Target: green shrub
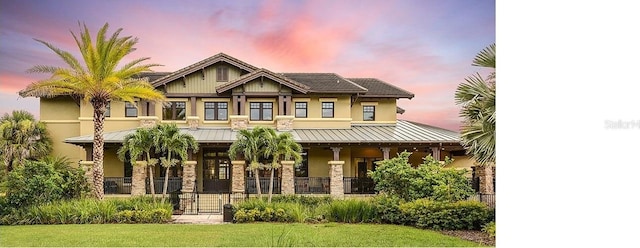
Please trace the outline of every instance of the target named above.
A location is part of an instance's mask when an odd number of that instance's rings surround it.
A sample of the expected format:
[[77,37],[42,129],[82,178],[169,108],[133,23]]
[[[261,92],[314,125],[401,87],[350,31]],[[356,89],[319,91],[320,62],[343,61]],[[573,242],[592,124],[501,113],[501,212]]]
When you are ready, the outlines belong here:
[[239,223],[258,221],[296,222],[315,222],[320,221],[324,218],[319,216],[323,216],[322,209],[318,206],[313,206],[307,205],[294,201],[286,201],[278,202],[274,201],[270,203],[257,199],[250,199],[234,206],[234,220]]
[[13,208],[24,208],[33,205],[43,204],[64,199],[68,199],[77,198],[88,192],[88,188],[81,170],[59,164],[36,161],[25,161],[23,165],[14,169],[9,173],[7,183],[7,193],[6,195],[9,206]]
[[408,222],[406,216],[400,209],[400,204],[405,202],[398,197],[381,194],[374,197],[371,202],[376,208],[377,214],[379,219],[381,223],[400,224],[404,224]]
[[138,198],[125,198],[121,199],[111,199],[100,201],[93,199],[86,199],[66,200],[30,206],[13,211],[0,219],[0,224],[9,225],[32,224],[80,224],[121,223],[163,223],[171,220],[172,206],[168,203],[165,204],[155,203],[146,199]]
[[453,202],[466,199],[474,193],[473,189],[467,180],[466,171],[460,171],[453,169],[447,169],[443,168],[453,160],[446,158],[444,165],[430,156],[425,157],[423,163],[414,168],[409,162],[409,156],[412,154],[406,151],[401,153],[396,157],[378,162],[375,171],[369,172],[376,185],[376,190],[398,197],[406,201],[410,201],[418,199],[427,198],[432,200]]
[[272,202],[282,202],[295,203],[299,203],[306,206],[319,206],[319,205],[331,203],[333,199],[332,198],[328,196],[316,197],[312,196],[296,195],[277,195],[272,198]]
[[490,237],[495,237],[496,235],[496,226],[495,221],[492,221],[483,226],[482,231],[488,234],[489,234]]
[[359,223],[366,222],[364,223],[378,222],[376,206],[368,201],[364,200],[352,200],[348,200],[334,201],[330,203],[328,208],[327,219],[330,221],[350,223]]
[[481,227],[488,222],[491,215],[491,211],[485,204],[475,201],[461,201],[452,203],[433,201],[426,199],[419,199],[411,202],[401,204],[400,209],[408,221],[408,224],[414,225],[418,227],[439,230],[443,229],[448,230],[480,230]]

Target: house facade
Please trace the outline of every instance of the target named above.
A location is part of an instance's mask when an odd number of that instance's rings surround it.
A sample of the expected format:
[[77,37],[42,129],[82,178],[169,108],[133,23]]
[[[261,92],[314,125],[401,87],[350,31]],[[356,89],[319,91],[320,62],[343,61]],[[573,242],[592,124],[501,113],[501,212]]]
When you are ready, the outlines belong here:
[[[414,97],[412,93],[375,78],[349,78],[333,73],[278,73],[251,65],[228,55],[220,53],[176,71],[147,73],[139,76],[148,77],[151,84],[166,95],[166,101],[161,103],[138,101],[134,104],[112,101],[107,110],[104,129],[105,153],[104,165],[105,181],[105,194],[122,193],[140,194],[149,193],[147,173],[129,161],[121,162],[115,154],[126,135],[135,132],[136,128],[149,127],[161,123],[176,123],[183,132],[193,135],[201,147],[198,151],[191,151],[189,160],[170,170],[169,191],[224,193],[257,193],[253,175],[245,170],[245,161],[231,161],[226,151],[235,140],[238,130],[260,126],[271,127],[280,132],[290,132],[303,147],[303,161],[300,165],[283,167],[277,174],[275,193],[292,194],[329,194],[338,197],[348,194],[363,194],[374,193],[372,180],[367,177],[367,171],[375,169],[375,162],[392,157],[405,150],[412,152],[411,162],[418,165],[428,153],[443,161],[446,156],[456,159],[452,167],[469,167],[473,162],[465,155],[456,132],[396,118],[405,111],[396,104],[399,99],[410,99]],[[91,165],[93,130],[93,110],[90,104],[67,97],[40,98],[40,119],[47,124],[54,142],[54,154],[63,155],[83,165]],[[155,168],[156,191],[162,187],[163,168]],[[267,177],[262,177],[262,191],[266,192]]]

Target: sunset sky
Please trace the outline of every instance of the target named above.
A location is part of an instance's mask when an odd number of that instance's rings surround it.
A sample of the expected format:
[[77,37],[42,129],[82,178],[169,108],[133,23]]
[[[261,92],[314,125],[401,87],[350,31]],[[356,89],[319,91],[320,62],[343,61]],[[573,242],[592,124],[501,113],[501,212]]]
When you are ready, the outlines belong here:
[[63,49],[77,54],[77,48],[69,31],[79,32],[78,21],[83,22],[95,33],[106,21],[111,25],[110,32],[123,27],[123,34],[139,37],[138,49],[126,58],[152,57],[149,62],[163,64],[155,71],[174,71],[218,53],[223,52],[258,67],[263,67],[275,72],[334,72],[346,77],[375,77],[415,93],[413,100],[401,99],[398,104],[407,111],[398,118],[421,122],[458,131],[461,120],[458,116],[459,107],[454,104],[454,89],[466,77],[476,72],[486,75],[488,71],[470,65],[477,52],[495,42],[495,1],[425,1],[162,1],[59,1],[18,1],[0,0],[0,114],[23,108],[39,116],[38,100],[33,98],[20,98],[16,93],[30,83],[47,76],[40,74],[28,74],[24,71],[35,65],[61,65],[60,61],[50,50],[32,39],[36,38],[49,42]]

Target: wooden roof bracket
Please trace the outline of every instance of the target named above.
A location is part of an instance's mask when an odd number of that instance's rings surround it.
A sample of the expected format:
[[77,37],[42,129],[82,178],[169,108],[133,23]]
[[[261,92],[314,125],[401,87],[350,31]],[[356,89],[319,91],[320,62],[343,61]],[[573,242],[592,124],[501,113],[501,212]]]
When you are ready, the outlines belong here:
[[350,104],[352,108],[353,106],[358,99],[358,98],[360,94],[361,93],[356,93],[355,98],[354,96],[350,97],[352,98],[351,104]]
[[183,87],[186,88],[186,78],[184,74],[182,77]]
[[201,70],[202,80],[205,80],[205,76],[204,67],[202,67]]

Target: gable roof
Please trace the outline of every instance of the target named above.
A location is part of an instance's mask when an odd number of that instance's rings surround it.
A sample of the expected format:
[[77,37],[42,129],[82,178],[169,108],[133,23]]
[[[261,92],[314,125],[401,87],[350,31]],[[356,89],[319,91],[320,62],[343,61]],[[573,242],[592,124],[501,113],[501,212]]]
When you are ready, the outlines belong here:
[[414,94],[400,88],[378,79],[374,78],[349,78],[347,79],[369,90],[367,93],[360,97],[387,97],[406,98],[410,99],[414,97]]
[[261,68],[250,73],[242,76],[234,81],[216,87],[216,92],[219,94],[223,92],[227,91],[261,77],[265,77],[300,92],[305,94],[309,91],[310,87],[292,80],[280,74],[277,74],[263,68]]
[[148,77],[148,82],[150,82],[150,83],[157,80],[158,79],[168,75],[172,73],[170,72],[142,72],[138,74],[133,77],[140,78]]
[[168,83],[174,80],[187,75],[211,65],[220,62],[225,62],[244,70],[251,72],[258,69],[256,67],[223,53],[220,53],[186,67],[178,70],[167,75],[152,82],[152,85],[155,87]]
[[319,93],[366,93],[367,89],[362,87],[359,85],[337,74],[333,73],[281,73],[286,77],[293,80],[308,86],[310,92]]

